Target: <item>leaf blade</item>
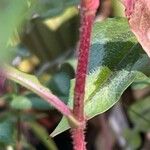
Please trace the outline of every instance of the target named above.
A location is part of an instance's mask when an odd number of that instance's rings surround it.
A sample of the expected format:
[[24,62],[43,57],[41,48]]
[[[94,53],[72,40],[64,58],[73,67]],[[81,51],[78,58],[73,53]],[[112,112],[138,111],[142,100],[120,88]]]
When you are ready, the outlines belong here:
[[[123,19],[109,19],[106,21],[101,23],[97,23],[94,25],[92,42],[90,59],[89,72],[87,79],[86,90],[85,113],[88,119],[89,119],[97,115],[106,111],[111,107],[118,101],[122,94],[125,90],[134,80],[139,79],[144,79],[148,77],[144,74],[150,75],[150,70],[149,66],[150,62],[148,57],[142,52],[142,49],[131,32],[130,32],[128,27],[127,20]],[[64,116],[62,120],[55,130],[51,135],[54,136],[70,128]],[[70,92],[70,96],[68,106],[72,107],[73,100],[73,95],[74,83],[72,83]],[[148,72],[143,68],[147,68]],[[104,74],[104,76],[101,75]]]

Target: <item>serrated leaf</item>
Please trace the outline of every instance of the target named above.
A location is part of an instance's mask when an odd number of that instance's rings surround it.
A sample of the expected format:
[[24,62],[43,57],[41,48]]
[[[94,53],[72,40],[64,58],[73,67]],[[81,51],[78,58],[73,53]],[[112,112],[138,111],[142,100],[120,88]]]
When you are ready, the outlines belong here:
[[[139,79],[144,80],[142,79],[148,78],[142,73],[150,74],[150,61],[148,57],[143,52],[141,46],[137,42],[134,36],[129,30],[128,24],[126,19],[120,19],[112,18],[100,23],[99,22],[95,23],[92,36],[92,42],[90,58],[89,73],[87,77],[87,80],[85,96],[85,113],[88,119],[89,119],[99,114],[104,112],[113,106],[120,98],[122,94],[125,90],[135,79]],[[54,136],[70,128],[67,121],[64,116],[63,118],[52,134]],[[74,81],[72,81],[68,106],[72,107],[73,103],[73,97]]]

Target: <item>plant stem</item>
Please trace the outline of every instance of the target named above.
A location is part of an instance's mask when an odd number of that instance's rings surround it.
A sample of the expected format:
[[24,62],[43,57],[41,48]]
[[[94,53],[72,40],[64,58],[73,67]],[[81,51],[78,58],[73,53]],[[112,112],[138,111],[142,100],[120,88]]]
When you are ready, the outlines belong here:
[[56,96],[53,94],[46,88],[39,83],[37,79],[36,83],[32,81],[31,77],[28,75],[19,71],[12,67],[5,65],[5,70],[4,70],[6,78],[11,80],[23,86],[32,91],[41,97],[47,102],[53,106],[65,116],[66,116],[71,123],[75,126],[80,126],[80,122],[77,121],[74,116],[70,108],[64,103]]
[[74,102],[73,113],[77,119],[79,121],[83,123],[84,123],[84,125],[73,129],[70,131],[72,132],[73,144],[74,150],[86,150],[85,138],[84,131],[86,126],[86,122],[84,114],[84,100],[85,90],[86,76],[88,68],[88,60],[89,56],[90,42],[92,26],[94,21],[95,15],[96,10],[99,5],[99,0],[82,0],[81,3],[81,20],[80,39],[78,62],[76,74],[76,79],[74,93]]

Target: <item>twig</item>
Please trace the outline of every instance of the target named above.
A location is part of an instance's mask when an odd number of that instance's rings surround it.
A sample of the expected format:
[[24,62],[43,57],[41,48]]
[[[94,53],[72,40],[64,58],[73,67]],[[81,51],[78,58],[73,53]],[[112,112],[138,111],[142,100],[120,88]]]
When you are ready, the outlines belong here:
[[53,106],[65,116],[66,116],[71,123],[75,126],[80,126],[80,122],[79,121],[75,119],[74,115],[72,113],[71,109],[64,103],[55,95],[51,93],[48,89],[41,85],[39,81],[38,83],[38,80],[30,75],[23,73],[12,67],[5,65],[5,69],[4,71],[7,79],[11,80],[23,86],[32,91],[41,97],[47,102]]

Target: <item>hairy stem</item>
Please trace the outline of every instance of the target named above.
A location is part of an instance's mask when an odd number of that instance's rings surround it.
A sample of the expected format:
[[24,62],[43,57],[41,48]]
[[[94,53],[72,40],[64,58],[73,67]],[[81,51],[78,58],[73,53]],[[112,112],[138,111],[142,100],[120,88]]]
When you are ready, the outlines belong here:
[[79,51],[78,62],[76,74],[76,79],[74,93],[74,102],[73,113],[77,119],[78,120],[84,123],[84,125],[77,128],[72,129],[72,133],[73,143],[74,150],[86,150],[85,137],[84,132],[86,124],[86,122],[84,114],[84,100],[85,90],[86,76],[88,68],[88,60],[89,56],[90,42],[91,32],[96,10],[99,4],[99,0],[82,0],[81,3],[81,21],[80,36],[80,40]]

